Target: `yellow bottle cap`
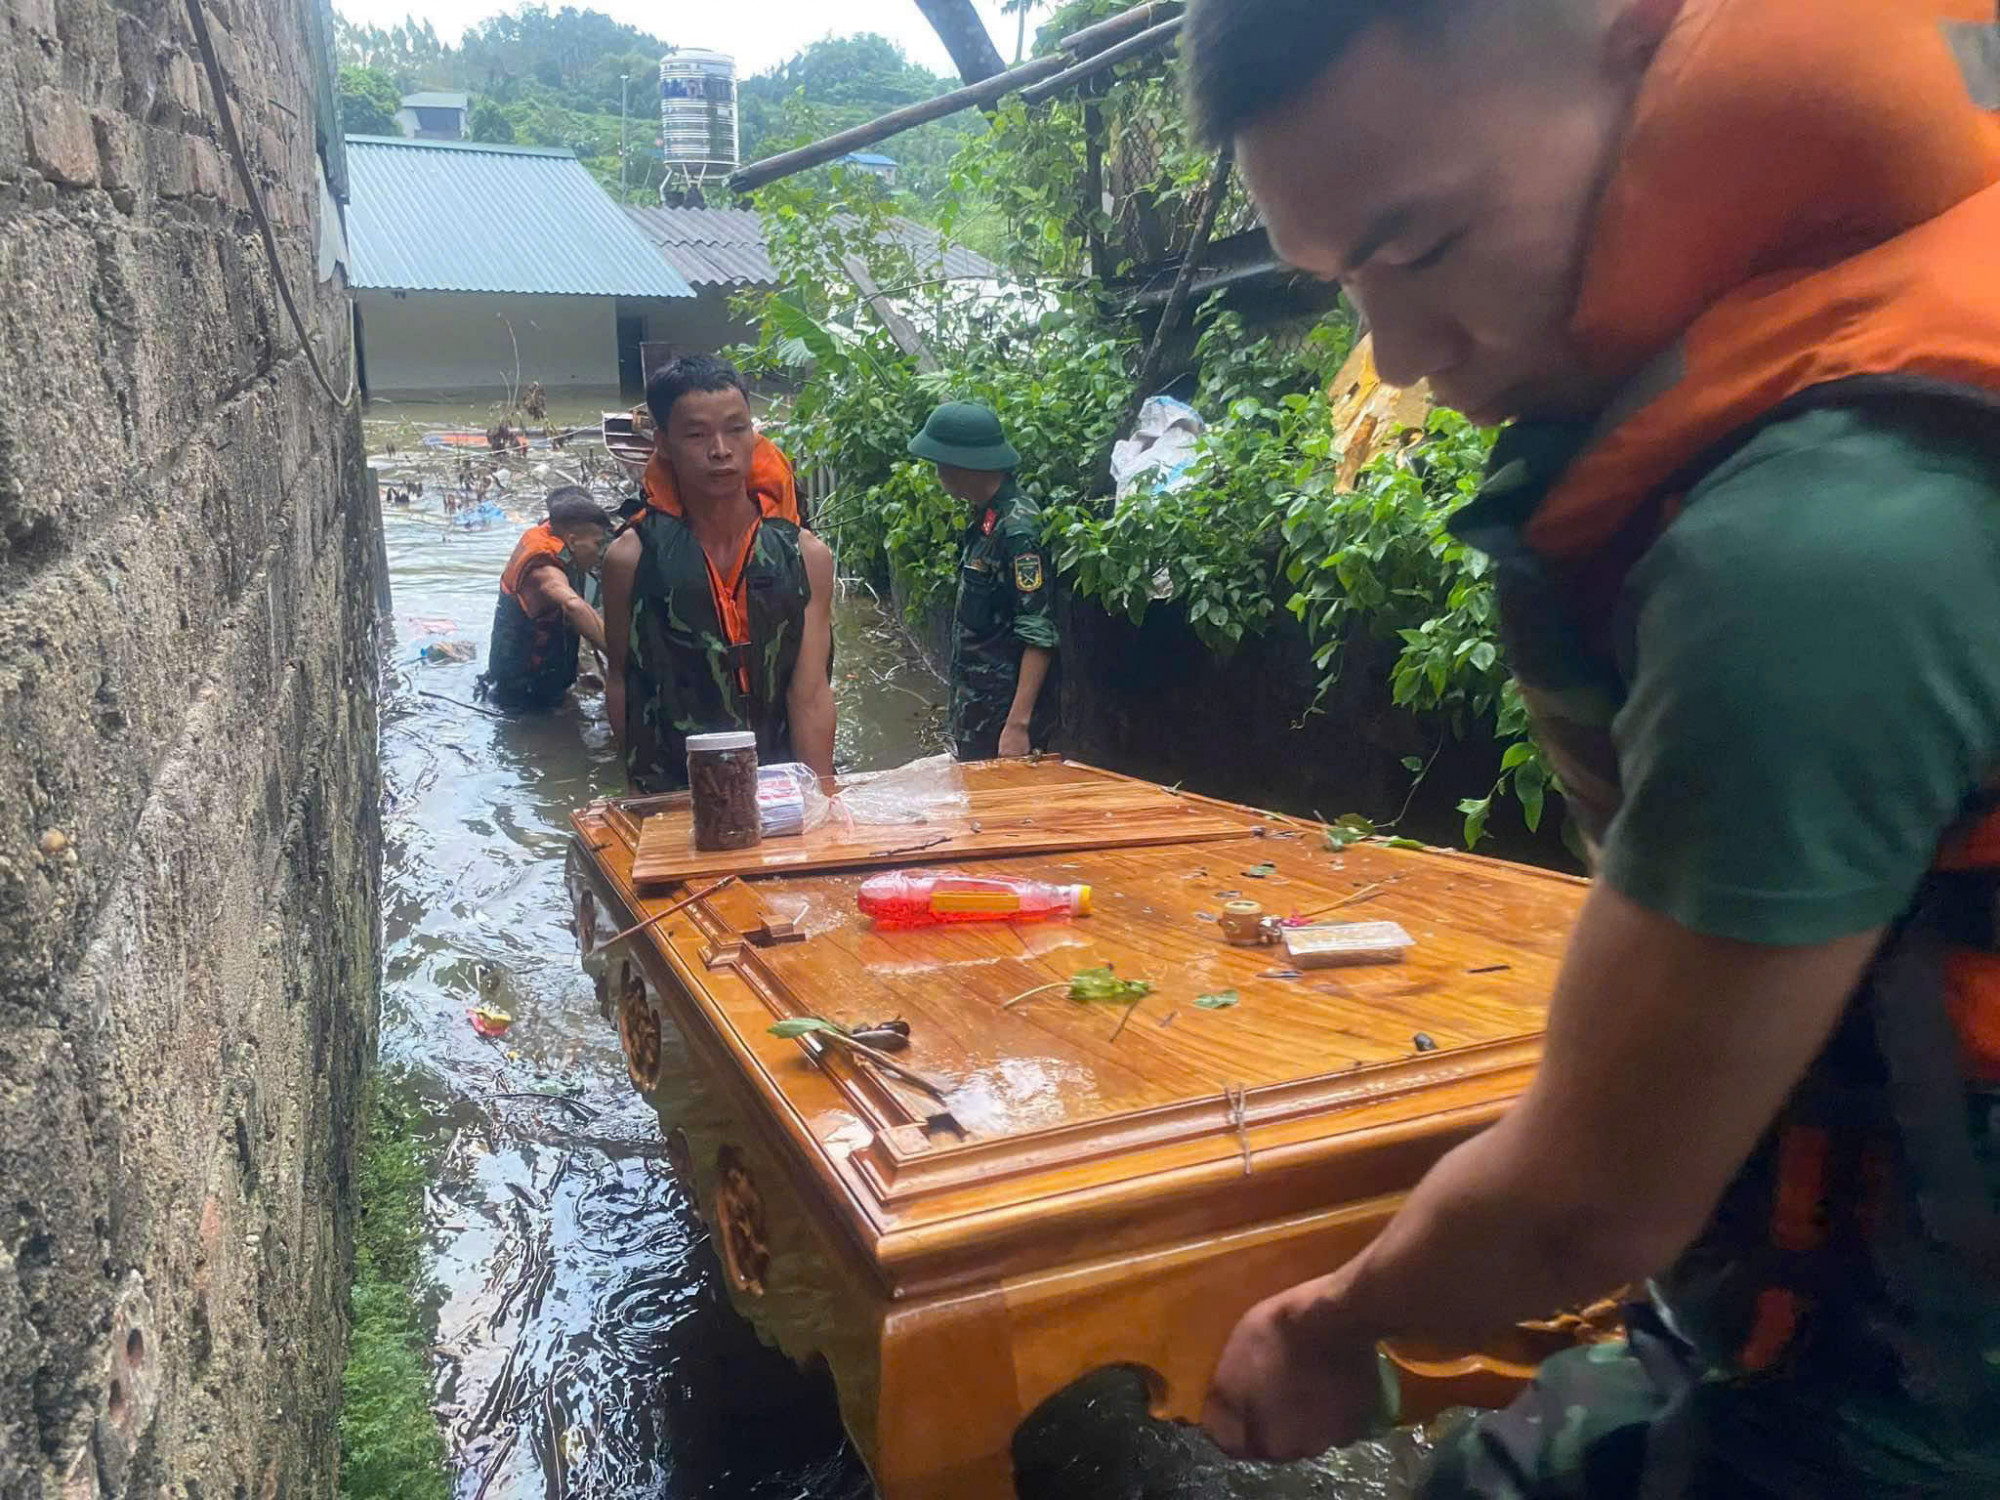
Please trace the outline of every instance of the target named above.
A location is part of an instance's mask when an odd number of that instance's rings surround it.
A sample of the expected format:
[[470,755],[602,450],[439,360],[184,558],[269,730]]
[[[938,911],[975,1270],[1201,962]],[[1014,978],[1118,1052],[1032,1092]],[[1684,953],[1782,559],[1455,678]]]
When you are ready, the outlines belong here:
[[1076,915],[1087,915],[1091,914],[1092,894],[1092,887],[1086,884],[1077,886],[1074,904],[1074,910]]

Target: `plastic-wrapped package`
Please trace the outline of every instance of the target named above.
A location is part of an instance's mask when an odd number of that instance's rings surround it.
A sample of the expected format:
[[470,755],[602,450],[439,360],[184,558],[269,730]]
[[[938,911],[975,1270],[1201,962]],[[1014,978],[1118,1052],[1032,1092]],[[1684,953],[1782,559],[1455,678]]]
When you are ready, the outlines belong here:
[[1113,444],[1111,470],[1120,502],[1136,495],[1149,496],[1178,488],[1190,482],[1189,475],[1205,425],[1199,413],[1190,405],[1170,397],[1151,396],[1142,404],[1131,434]]
[[818,776],[807,766],[797,763],[781,763],[758,767],[757,803],[763,836],[767,838],[796,836],[823,823],[829,814],[832,802],[820,788]]
[[967,815],[970,807],[962,767],[948,755],[937,755],[908,763],[900,767],[843,779],[841,790],[833,799],[834,811],[852,825],[913,825]]

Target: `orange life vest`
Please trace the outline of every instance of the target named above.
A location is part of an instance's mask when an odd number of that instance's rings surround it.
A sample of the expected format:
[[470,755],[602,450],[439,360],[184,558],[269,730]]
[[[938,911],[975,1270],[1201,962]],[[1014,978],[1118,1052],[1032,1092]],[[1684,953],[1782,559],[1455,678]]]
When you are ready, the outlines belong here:
[[[2000,79],[1977,77],[1979,64],[2000,70],[2000,30],[1992,0],[1686,0],[1642,86],[1631,130],[1597,216],[1575,323],[1579,341],[1618,374],[1633,369],[1629,394],[1539,505],[1525,533],[1531,547],[1572,579],[1587,614],[1608,609],[1628,568],[1671,520],[1688,485],[1757,427],[1789,410],[1893,389],[1991,399],[2000,413],[2000,113]],[[2000,1082],[2000,956],[1956,957],[1954,1008],[1974,1076]],[[2000,866],[2000,811],[1956,845],[1955,865]]]
[[519,540],[501,576],[488,652],[488,667],[479,680],[483,691],[510,708],[550,708],[560,703],[577,676],[580,638],[574,625],[560,609],[535,610],[522,587],[531,574],[551,567],[558,570],[574,591],[583,588],[583,576],[568,557],[562,540],[547,522],[529,528]]
[[521,583],[531,570],[548,563],[562,568],[565,544],[546,521],[529,528],[523,533],[501,575],[500,586],[502,593],[518,602],[524,612],[529,612],[529,606],[519,593]]
[[[757,437],[746,487],[763,514],[802,525],[793,472],[783,452],[766,437]],[[642,487],[649,508],[677,517],[684,514],[673,470],[657,444],[645,471]]]
[[[766,437],[757,436],[746,488],[760,510],[760,520],[749,529],[727,575],[703,554],[718,620],[729,644],[742,645],[751,639],[751,620],[743,589],[746,567],[754,551],[761,519],[775,518],[801,527],[793,470],[782,451]],[[681,520],[685,514],[674,473],[663,452],[656,445],[641,484],[648,510]],[[738,670],[745,691],[749,686],[747,667]]]

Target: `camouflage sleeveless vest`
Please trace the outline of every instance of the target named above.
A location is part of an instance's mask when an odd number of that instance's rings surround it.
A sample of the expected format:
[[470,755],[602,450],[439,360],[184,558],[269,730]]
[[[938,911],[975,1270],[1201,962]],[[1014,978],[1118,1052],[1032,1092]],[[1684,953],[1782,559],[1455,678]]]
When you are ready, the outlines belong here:
[[679,790],[686,784],[685,741],[690,734],[747,729],[757,734],[759,761],[766,764],[793,759],[786,695],[800,651],[811,590],[800,548],[800,527],[770,514],[761,520],[740,580],[749,639],[733,644],[718,612],[703,549],[689,526],[678,517],[650,508],[633,524],[643,546],[633,582],[631,642],[627,658],[625,748],[628,779],[637,793]]

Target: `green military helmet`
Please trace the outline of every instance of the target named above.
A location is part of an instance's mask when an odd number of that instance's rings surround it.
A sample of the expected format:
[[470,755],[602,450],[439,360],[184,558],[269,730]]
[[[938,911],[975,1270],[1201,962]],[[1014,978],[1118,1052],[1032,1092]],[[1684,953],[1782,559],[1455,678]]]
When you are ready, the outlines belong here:
[[908,451],[916,457],[959,468],[978,471],[1012,471],[1019,466],[1019,455],[1007,440],[995,411],[983,403],[962,401],[942,404],[932,411],[920,432],[908,442]]

